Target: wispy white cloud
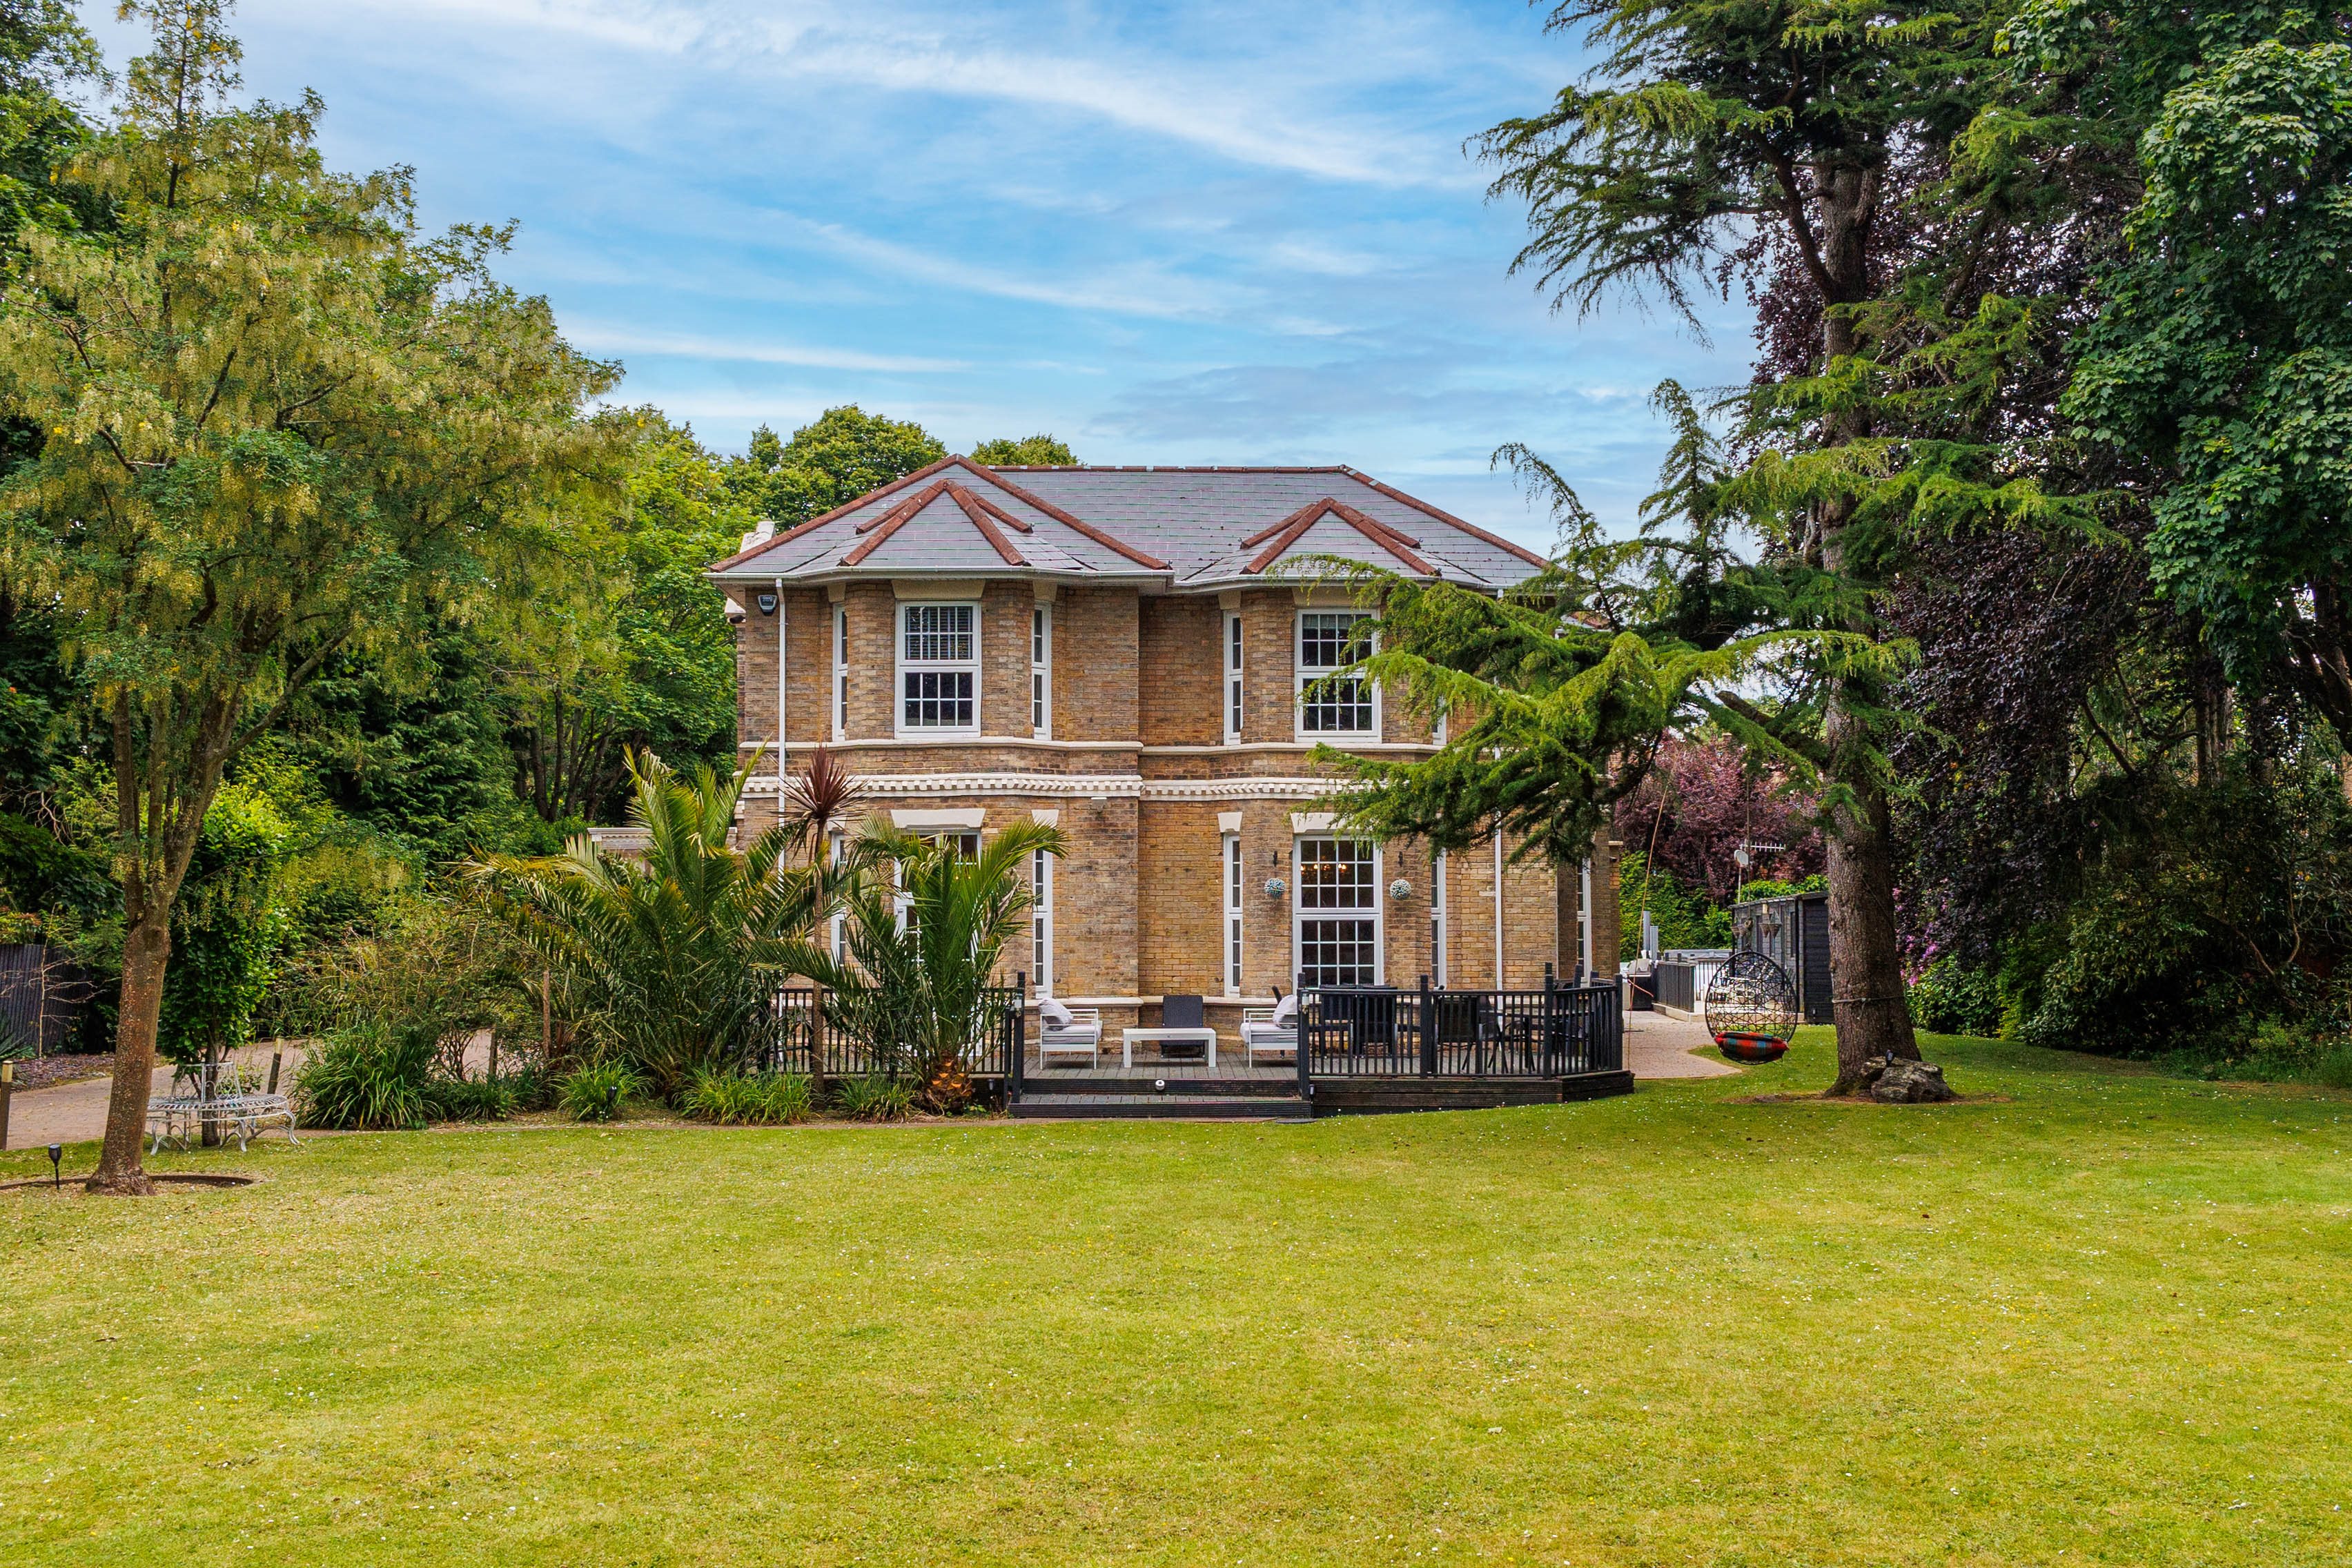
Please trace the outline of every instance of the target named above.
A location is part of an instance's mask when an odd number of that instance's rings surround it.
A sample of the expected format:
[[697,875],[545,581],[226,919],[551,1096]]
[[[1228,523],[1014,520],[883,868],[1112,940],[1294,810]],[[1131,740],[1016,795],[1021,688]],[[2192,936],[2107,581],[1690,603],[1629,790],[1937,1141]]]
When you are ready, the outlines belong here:
[[[1027,15],[995,17],[975,6],[784,5],[747,18],[735,6],[684,0],[341,0],[356,9],[435,13],[508,32],[554,36],[602,47],[743,73],[824,81],[909,95],[942,95],[1055,110],[1202,149],[1241,163],[1336,181],[1394,186],[1461,185],[1475,182],[1455,151],[1349,101],[1370,83],[1362,69],[1332,69],[1332,50],[1268,56],[1228,51],[1186,58],[1135,50],[1097,35],[1089,50],[1046,40]],[[1013,38],[990,38],[991,21]]]
[[[1353,461],[1484,523],[1545,531],[1484,455],[1514,437],[1557,456],[1604,517],[1631,519],[1664,440],[1639,394],[1665,373],[1696,386],[1738,381],[1745,312],[1722,310],[1711,356],[1663,319],[1556,317],[1504,266],[1523,237],[1518,213],[1482,203],[1463,138],[1543,103],[1579,63],[1522,5],[1466,0],[239,0],[251,89],[279,99],[313,84],[329,99],[326,153],[341,168],[415,163],[427,219],[514,216],[524,226],[507,275],[551,300],[573,339],[629,363],[623,401],[660,405],[724,447],[763,423],[783,430],[848,401],[921,421],[950,444],[1052,429],[1094,461]],[[131,30],[96,16],[119,64]]]
[[567,336],[587,350],[602,353],[646,353],[711,361],[728,361],[838,370],[913,374],[959,371],[971,368],[968,361],[722,339],[682,333],[648,332],[592,321],[567,323]]
[[1090,276],[1028,274],[979,264],[865,233],[836,224],[813,222],[789,215],[778,215],[780,227],[842,255],[906,278],[983,295],[1071,309],[1166,319],[1197,318],[1228,314],[1260,299],[1258,290],[1189,275],[1148,261]]

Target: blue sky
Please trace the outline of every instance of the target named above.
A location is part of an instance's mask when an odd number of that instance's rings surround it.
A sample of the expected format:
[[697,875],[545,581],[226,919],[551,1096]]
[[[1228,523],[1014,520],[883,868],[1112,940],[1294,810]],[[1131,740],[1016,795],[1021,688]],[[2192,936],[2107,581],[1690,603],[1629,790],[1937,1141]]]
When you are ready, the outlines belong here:
[[[242,0],[247,90],[280,99],[315,87],[330,104],[323,139],[338,167],[415,164],[425,221],[519,220],[509,279],[550,298],[575,342],[627,364],[624,399],[657,405],[727,451],[764,421],[782,432],[844,401],[919,420],[957,450],[988,437],[1053,431],[1088,462],[1349,463],[1537,546],[1550,530],[1486,464],[1495,445],[1522,439],[1554,459],[1605,520],[1622,524],[1650,484],[1663,437],[1645,394],[1664,374],[1698,385],[1741,380],[1748,339],[1744,310],[1717,306],[1711,351],[1665,316],[1626,304],[1579,322],[1504,273],[1523,231],[1518,209],[1487,203],[1463,141],[1505,115],[1536,110],[1580,67],[1572,39],[1548,38],[1518,1],[1150,5],[671,0]],[[87,7],[118,65],[131,48],[107,0]]]

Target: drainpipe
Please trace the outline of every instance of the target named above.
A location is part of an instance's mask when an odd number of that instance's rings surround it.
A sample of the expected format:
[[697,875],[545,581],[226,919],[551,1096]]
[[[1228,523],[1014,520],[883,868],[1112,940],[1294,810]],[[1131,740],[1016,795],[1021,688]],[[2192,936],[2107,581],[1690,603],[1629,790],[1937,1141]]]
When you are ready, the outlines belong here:
[[783,614],[783,578],[776,578],[776,820],[783,820],[783,626],[788,616]]
[[1498,828],[1494,836],[1493,848],[1495,940],[1495,988],[1498,991],[1506,989],[1505,942],[1504,860],[1502,838]]
[[1590,983],[1594,977],[1596,931],[1593,910],[1593,884],[1591,861],[1589,857],[1581,862],[1580,885],[1580,979]]

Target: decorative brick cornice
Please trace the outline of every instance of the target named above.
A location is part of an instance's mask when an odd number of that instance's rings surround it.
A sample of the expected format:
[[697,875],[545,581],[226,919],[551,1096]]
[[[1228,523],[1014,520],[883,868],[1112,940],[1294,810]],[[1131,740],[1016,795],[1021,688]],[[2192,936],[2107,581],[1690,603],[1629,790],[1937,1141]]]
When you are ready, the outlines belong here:
[[[1134,774],[1086,775],[1010,773],[931,773],[856,775],[860,793],[871,798],[1044,797],[1185,802],[1322,799],[1350,787],[1341,780],[1308,777],[1232,777],[1217,779],[1145,779]],[[779,781],[772,775],[754,775],[744,793],[752,796],[775,795]]]

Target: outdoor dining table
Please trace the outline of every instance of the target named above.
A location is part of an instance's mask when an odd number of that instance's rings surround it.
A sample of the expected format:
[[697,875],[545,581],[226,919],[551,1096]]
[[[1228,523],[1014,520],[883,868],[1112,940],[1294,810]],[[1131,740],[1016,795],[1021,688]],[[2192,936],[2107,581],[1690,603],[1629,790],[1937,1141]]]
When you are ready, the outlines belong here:
[[1205,1044],[1208,1067],[1213,1071],[1216,1065],[1217,1031],[1210,1026],[1192,1027],[1131,1027],[1122,1029],[1122,1070],[1132,1070],[1132,1048],[1138,1043],[1159,1043],[1191,1042]]

